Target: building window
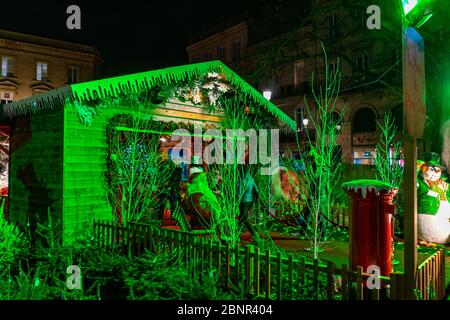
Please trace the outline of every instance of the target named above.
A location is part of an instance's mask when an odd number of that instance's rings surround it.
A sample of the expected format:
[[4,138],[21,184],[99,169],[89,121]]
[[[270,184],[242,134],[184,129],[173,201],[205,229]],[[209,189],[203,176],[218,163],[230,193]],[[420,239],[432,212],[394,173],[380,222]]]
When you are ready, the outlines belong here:
[[2,57],[1,64],[1,76],[4,77],[9,77],[14,75],[13,66],[13,59],[10,57]]
[[43,62],[39,62],[37,63],[36,74],[36,80],[41,81],[43,81],[47,80],[48,74],[48,64]]
[[304,82],[304,60],[299,60],[294,63],[294,86],[298,87],[300,85]]
[[240,41],[238,40],[234,40],[233,43],[233,62],[238,62],[240,58]]
[[79,68],[77,67],[69,67],[68,72],[68,83],[77,83],[79,80]]
[[365,54],[357,57],[357,65],[359,69],[360,70],[364,72],[368,71],[369,62],[368,59],[368,55]]
[[220,46],[219,48],[218,46],[217,52],[217,56],[219,60],[224,61],[225,59],[225,48],[224,46]]
[[328,17],[329,31],[328,36],[330,40],[336,38],[338,34],[338,15],[336,12]]

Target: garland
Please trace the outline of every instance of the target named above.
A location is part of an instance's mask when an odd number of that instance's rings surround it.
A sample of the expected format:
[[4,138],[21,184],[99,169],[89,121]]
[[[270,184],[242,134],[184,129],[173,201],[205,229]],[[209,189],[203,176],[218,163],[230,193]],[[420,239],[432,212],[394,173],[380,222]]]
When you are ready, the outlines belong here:
[[231,91],[230,83],[225,80],[225,76],[214,72],[210,72],[205,76],[197,77],[192,80],[187,80],[180,84],[159,86],[159,84],[150,89],[143,90],[138,93],[122,94],[116,97],[110,97],[100,98],[97,96],[83,103],[76,101],[67,101],[67,103],[76,109],[80,121],[86,126],[92,125],[95,116],[99,115],[105,108],[123,105],[141,105],[145,107],[154,108],[161,104],[164,105],[170,98],[174,98],[180,101],[185,102],[189,101],[195,105],[207,105],[210,111],[221,108],[221,100],[225,94]]

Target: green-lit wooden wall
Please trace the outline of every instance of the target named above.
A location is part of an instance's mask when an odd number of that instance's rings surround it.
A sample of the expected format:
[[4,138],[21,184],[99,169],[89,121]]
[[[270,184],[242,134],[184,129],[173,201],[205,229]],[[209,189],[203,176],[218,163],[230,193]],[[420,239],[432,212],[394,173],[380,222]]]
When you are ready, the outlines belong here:
[[[72,105],[68,104],[64,108],[60,107],[53,110],[42,110],[35,114],[18,116],[13,119],[11,136],[9,208],[11,219],[19,224],[25,229],[29,220],[31,229],[35,229],[37,222],[47,225],[48,210],[52,216],[53,229],[62,235],[63,244],[68,244],[87,235],[94,219],[112,219],[112,209],[107,198],[105,172],[106,174],[107,147],[106,128],[108,123],[114,115],[131,112],[128,106],[106,108],[94,118],[92,126],[85,126],[80,120],[77,112]],[[152,111],[153,119],[163,121],[179,121],[203,124],[220,122],[222,116],[218,113],[211,114],[206,108],[195,107],[184,103],[173,102]]]
[[[64,128],[63,205],[63,221],[64,235],[63,242],[67,244],[72,242],[86,233],[92,225],[93,219],[112,219],[112,209],[108,201],[105,186],[105,180],[107,153],[106,127],[111,118],[118,114],[131,112],[128,106],[118,107],[110,107],[103,110],[100,115],[94,116],[92,126],[86,126],[81,123],[74,107],[67,105],[64,112]],[[179,121],[199,123],[216,123],[220,121],[220,114],[210,114],[207,109],[180,103],[169,103],[165,106],[152,111],[155,120],[168,121]]]
[[9,204],[10,219],[26,230],[28,221],[32,232],[34,232],[38,222],[48,227],[48,211],[52,216],[52,227],[59,235],[62,230],[61,216],[62,208],[62,194],[63,136],[63,112],[61,108],[57,110],[45,110],[33,115],[23,116],[13,119],[11,124],[10,149]]

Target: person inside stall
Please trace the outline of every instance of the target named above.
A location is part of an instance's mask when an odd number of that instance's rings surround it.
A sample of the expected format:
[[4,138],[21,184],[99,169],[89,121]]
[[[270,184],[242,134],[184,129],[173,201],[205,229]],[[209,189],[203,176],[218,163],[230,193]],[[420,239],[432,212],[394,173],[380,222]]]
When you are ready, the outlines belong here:
[[207,177],[202,166],[200,165],[192,165],[189,171],[190,175],[190,182],[188,183],[186,196],[187,206],[190,216],[190,220],[191,228],[195,230],[204,229],[211,229],[211,218],[220,215],[220,205],[216,195],[211,189],[208,183]]
[[238,186],[238,194],[241,195],[241,198],[239,206],[239,224],[246,227],[250,233],[253,240],[257,243],[261,241],[256,225],[254,226],[251,221],[251,215],[254,207],[254,203],[258,200],[258,189],[252,174],[249,167],[247,167],[247,170]]
[[243,227],[245,226],[251,234],[252,238],[255,242],[259,243],[261,239],[259,235],[258,228],[252,224],[251,217],[252,212],[254,207],[254,203],[258,200],[258,188],[254,179],[253,168],[249,161],[249,151],[247,147],[244,157],[245,157],[244,172],[245,172],[238,183],[237,189],[238,193],[237,194],[241,196],[239,207],[239,224]]

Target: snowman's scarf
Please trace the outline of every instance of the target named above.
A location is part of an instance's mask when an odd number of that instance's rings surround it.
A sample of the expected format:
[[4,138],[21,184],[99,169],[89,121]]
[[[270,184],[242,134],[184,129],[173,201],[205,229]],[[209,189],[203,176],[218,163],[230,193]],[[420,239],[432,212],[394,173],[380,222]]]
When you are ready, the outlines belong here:
[[422,177],[424,181],[431,190],[438,193],[440,196],[440,201],[445,201],[449,200],[446,195],[449,185],[443,179],[439,179],[435,181],[426,180],[422,173]]

